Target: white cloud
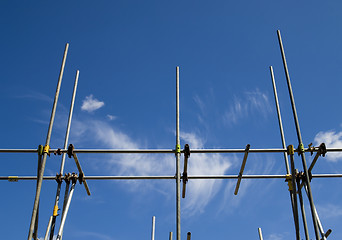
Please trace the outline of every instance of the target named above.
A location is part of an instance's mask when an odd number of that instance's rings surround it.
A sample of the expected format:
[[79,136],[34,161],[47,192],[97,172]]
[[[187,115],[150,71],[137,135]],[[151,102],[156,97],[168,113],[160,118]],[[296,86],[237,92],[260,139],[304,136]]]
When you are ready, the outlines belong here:
[[263,117],[267,117],[267,113],[271,111],[269,100],[266,94],[261,92],[257,89],[249,92],[245,92],[242,98],[234,96],[234,103],[230,107],[228,111],[224,115],[224,119],[225,123],[232,124],[236,124],[241,119],[249,117],[250,114],[257,114]]
[[[189,180],[187,187],[186,199],[184,207],[184,211],[190,216],[196,213],[200,213],[204,212],[206,205],[214,198],[221,188],[222,184],[222,180]],[[189,159],[188,171],[188,175],[222,175],[231,167],[231,163],[230,158],[224,157],[220,154],[192,154]],[[204,142],[199,137],[192,133],[187,133],[183,132],[179,135],[181,135],[183,140],[190,145],[190,148],[199,149],[204,148]]]
[[107,114],[107,118],[111,121],[117,119],[117,117],[113,115]]
[[281,240],[285,239],[283,235],[281,234],[271,234],[265,239],[270,240]]
[[316,205],[317,210],[318,214],[321,218],[327,219],[328,218],[335,218],[342,217],[342,207],[337,205],[331,204],[328,204],[324,205]]
[[[315,145],[317,146],[324,142],[327,148],[342,148],[342,132],[329,131],[325,132],[321,131],[315,136],[314,141]],[[342,153],[340,152],[332,153],[334,152],[330,152],[328,153],[327,153],[325,158],[329,161],[335,162],[341,159],[342,159]]]
[[86,97],[83,101],[81,108],[83,111],[92,112],[104,106],[104,102],[99,101],[98,99],[94,98],[92,94],[88,96],[86,96]]

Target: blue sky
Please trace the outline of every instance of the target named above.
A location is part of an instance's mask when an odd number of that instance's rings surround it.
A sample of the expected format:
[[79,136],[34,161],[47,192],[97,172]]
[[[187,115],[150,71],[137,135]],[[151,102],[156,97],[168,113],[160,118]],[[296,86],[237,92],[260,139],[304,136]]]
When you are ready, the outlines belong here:
[[[64,47],[67,41],[70,45],[50,147],[58,149],[63,146],[67,118],[75,73],[80,70],[79,84],[69,142],[77,148],[152,148],[173,149],[175,145],[175,68],[180,66],[181,146],[188,142],[191,148],[245,148],[246,144],[251,144],[251,148],[280,148],[281,144],[269,70],[269,65],[274,67],[287,144],[298,146],[276,32],[281,29],[305,147],[312,142],[317,146],[324,141],[328,147],[342,147],[342,114],[340,110],[342,79],[341,39],[342,35],[341,3],[337,1],[284,2],[274,1],[119,1],[72,1],[52,2],[4,1],[0,2],[0,16],[2,56],[0,60],[1,69],[0,105],[2,112],[0,122],[1,139],[0,148],[36,148],[40,144],[44,144]],[[222,239],[227,238],[258,239],[257,228],[261,226],[265,240],[293,239],[295,235],[287,184],[281,179],[269,180],[242,180],[239,195],[233,196],[236,180],[190,180],[187,186],[187,196],[182,201],[182,240],[190,230],[193,239]],[[150,238],[152,216],[156,216],[156,239],[167,239],[170,231],[175,232],[175,182],[171,180],[147,181],[88,181],[92,196],[88,197],[83,187],[77,184],[64,231],[64,239],[130,240]],[[79,154],[86,175],[175,175],[175,159],[173,155],[137,155]],[[0,222],[2,239],[24,239],[28,233],[36,186],[35,181],[20,181],[16,183],[1,181],[2,197],[0,201],[2,216]],[[342,239],[341,179],[314,179],[312,183],[313,195],[324,229],[334,229],[330,239]],[[189,175],[222,174],[238,174],[243,154],[216,154],[208,155],[192,154],[189,160]],[[36,174],[37,158],[36,154],[1,154],[1,176],[15,175],[32,176]],[[285,174],[285,168],[282,154],[249,154],[245,174]],[[39,224],[39,237],[43,236],[52,210],[57,185],[55,181],[44,181],[42,191]],[[324,158],[320,158],[314,169],[314,173],[342,173],[341,154],[329,154]],[[54,175],[59,171],[61,157],[51,156],[47,161],[45,175]],[[64,172],[78,171],[75,164],[68,158]],[[306,200],[310,237],[314,237],[308,205]],[[301,160],[296,156],[296,167],[302,171]],[[306,159],[310,163],[312,157],[308,154]]]

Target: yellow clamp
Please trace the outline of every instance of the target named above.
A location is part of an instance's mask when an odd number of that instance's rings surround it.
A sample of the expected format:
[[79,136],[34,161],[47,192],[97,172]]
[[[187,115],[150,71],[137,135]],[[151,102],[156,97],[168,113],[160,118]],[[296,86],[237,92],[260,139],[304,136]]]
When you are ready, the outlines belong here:
[[287,151],[288,155],[294,155],[294,146],[293,145],[289,145],[287,148]]
[[179,144],[177,144],[176,147],[176,153],[181,153],[181,148]]
[[54,208],[53,212],[53,216],[58,216],[58,211],[59,209],[57,205],[55,205]]
[[43,145],[39,145],[38,148],[38,155],[41,155],[39,156],[43,155],[43,149],[44,149]]
[[9,176],[8,179],[9,182],[18,182],[18,176]]
[[304,148],[304,144],[302,143],[300,143],[298,147],[298,151],[299,149],[298,155],[300,155],[300,154],[305,152]]
[[292,179],[292,175],[291,174],[287,174],[286,176],[286,180],[288,184],[289,189],[287,190],[292,191],[293,190]]
[[44,148],[43,152],[50,156],[49,149],[50,151],[50,146],[49,145],[45,145]]

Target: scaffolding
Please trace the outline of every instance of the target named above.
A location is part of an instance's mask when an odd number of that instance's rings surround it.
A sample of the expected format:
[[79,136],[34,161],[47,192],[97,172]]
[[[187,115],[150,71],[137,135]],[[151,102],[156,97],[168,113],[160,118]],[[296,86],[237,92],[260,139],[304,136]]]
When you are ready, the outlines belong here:
[[[302,188],[310,204],[310,211],[316,240],[325,240],[333,230],[324,231],[314,203],[311,187],[311,179],[316,178],[341,178],[342,174],[312,174],[312,169],[320,156],[324,157],[327,152],[341,152],[342,148],[327,148],[324,143],[317,147],[310,145],[306,149],[303,144],[288,68],[280,32],[278,29],[277,34],[290,98],[298,142],[297,149],[292,145],[286,145],[276,86],[272,65],[270,71],[282,145],[281,148],[254,149],[248,143],[245,148],[237,149],[193,149],[187,143],[182,149],[180,144],[179,107],[179,67],[176,67],[176,137],[175,147],[170,149],[78,149],[68,142],[73,111],[79,75],[79,71],[76,71],[74,86],[70,107],[66,133],[63,148],[50,149],[50,141],[57,105],[69,44],[66,44],[59,76],[45,145],[41,145],[36,149],[0,149],[0,153],[38,153],[38,165],[37,176],[0,176],[0,180],[7,180],[11,182],[16,182],[20,180],[32,180],[37,181],[36,192],[29,229],[28,240],[37,239],[38,217],[40,196],[43,180],[53,180],[57,182],[57,189],[52,214],[49,219],[48,225],[44,239],[53,239],[58,212],[62,185],[65,181],[65,190],[60,225],[56,239],[62,239],[64,225],[77,182],[84,185],[87,195],[91,194],[87,181],[94,180],[143,180],[148,179],[153,180],[168,179],[176,182],[176,239],[181,240],[181,197],[186,198],[186,185],[189,180],[208,179],[216,179],[237,180],[234,195],[238,194],[242,179],[284,179],[288,185],[296,238],[296,240],[301,240],[299,216],[301,212],[305,239],[310,239],[303,199]],[[77,153],[88,154],[170,154],[175,156],[176,175],[160,176],[86,176],[83,171]],[[200,153],[243,153],[244,155],[238,175],[188,175],[188,162],[190,155]],[[284,159],[286,174],[274,175],[246,175],[244,171],[250,153],[283,153]],[[44,172],[47,158],[51,154],[62,155],[60,170],[56,176],[44,176]],[[64,173],[65,157],[73,158],[79,173]],[[303,172],[298,172],[294,162],[295,152],[301,157]],[[308,169],[305,153],[316,154]],[[155,218],[153,216],[151,240],[155,240]],[[181,174],[181,164],[180,160],[182,155],[184,156],[183,174]],[[258,228],[259,239],[263,240],[261,228]],[[191,239],[191,233],[187,232],[187,240]],[[173,234],[171,231],[168,239],[172,239]],[[181,181],[182,183],[182,195],[181,192]]]

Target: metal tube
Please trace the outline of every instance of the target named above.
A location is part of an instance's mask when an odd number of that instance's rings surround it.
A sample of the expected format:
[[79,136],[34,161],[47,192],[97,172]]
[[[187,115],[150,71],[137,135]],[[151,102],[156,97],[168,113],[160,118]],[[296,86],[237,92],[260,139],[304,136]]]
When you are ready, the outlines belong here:
[[[48,153],[44,151],[40,175],[37,181],[37,187],[32,214],[31,220],[28,237],[28,240],[32,239],[37,212],[39,202],[42,183],[46,162],[46,160]],[[57,105],[60,89],[61,84],[64,70],[66,60],[69,44],[67,43],[65,47],[64,55],[63,58],[60,72],[56,91],[54,102],[51,114],[49,126],[46,141],[46,146],[49,146],[50,142],[51,135],[54,119]]]
[[64,209],[63,213],[60,226],[56,240],[60,240],[62,236],[65,223],[65,222],[70,205],[74,190],[75,188],[76,182],[77,181],[73,182],[71,187],[70,192],[68,195],[67,204],[66,202],[65,211]]
[[48,240],[48,236],[50,231],[50,229],[52,222],[52,217],[54,216],[50,216],[47,228],[46,233],[44,239],[44,240]]
[[179,131],[180,133],[179,118],[179,68],[177,65],[176,70],[176,214],[177,234],[177,240],[181,240],[181,208],[180,201],[181,197],[180,184],[180,154],[181,156],[180,149],[180,138]]
[[191,232],[188,232],[187,235],[187,240],[191,240]]
[[241,181],[241,180],[245,166],[247,159],[250,146],[251,145],[247,144],[245,151],[244,157],[242,163],[238,177],[238,179],[234,193],[236,195],[237,195]]
[[[279,104],[277,92],[274,75],[272,66],[270,66],[270,71],[272,82],[274,95],[277,112],[278,119],[278,123],[280,131],[281,138],[283,150],[284,149],[286,148],[286,146],[284,134],[283,128],[282,121]],[[286,169],[286,173],[289,174],[290,172],[289,164],[286,152],[284,152],[284,156]]]
[[172,240],[173,234],[173,232],[170,232],[169,235],[169,240]]
[[[298,190],[298,195],[299,197],[301,210],[303,223],[304,229],[306,240],[310,240],[309,235],[307,223],[305,211],[304,203],[302,195],[302,193],[300,185],[300,179],[298,178],[296,182]],[[296,171],[296,175],[298,173],[297,169]]]
[[[74,149],[74,153],[89,153],[87,154],[101,153],[124,154],[122,153],[143,154],[153,153],[166,154],[175,154],[177,150],[165,149]],[[246,149],[191,149],[191,153],[244,153]],[[273,148],[269,149],[250,149],[249,152],[252,153],[282,153],[287,151],[287,149],[279,148]],[[0,149],[0,153],[37,153],[37,149]],[[68,149],[50,149],[48,153],[53,153],[58,151],[61,153],[66,153]],[[327,152],[341,152],[342,148],[326,148]],[[312,150],[304,149],[304,152],[316,152],[320,149],[316,148]],[[295,149],[294,152],[299,152],[299,149]]]
[[[286,75],[287,82],[291,103],[296,129],[299,146],[303,146],[303,144],[297,114],[295,103],[292,90],[288,69],[285,56],[284,50],[280,33],[279,29],[277,32],[280,48],[283,61],[284,68]],[[316,240],[319,240],[319,233],[316,218],[315,220],[314,205],[313,198],[311,188],[307,165],[304,152],[300,152],[301,157],[305,175],[307,183],[308,191],[308,195],[312,217],[315,232]]]
[[299,223],[298,209],[296,193],[296,174],[294,162],[294,157],[292,152],[290,155],[291,168],[291,172],[292,176],[291,179],[292,183],[293,199],[293,203],[294,209],[293,214],[294,212],[294,217],[296,233],[296,239],[299,240],[300,240]]
[[262,232],[261,228],[258,228],[259,238],[259,240],[263,240]]
[[[73,112],[74,105],[76,94],[77,87],[78,83],[79,74],[79,70],[77,70],[76,73],[73,91],[70,107],[68,120],[64,143],[64,149],[66,149],[68,145],[68,141],[69,137],[71,123]],[[55,225],[57,215],[57,211],[59,202],[61,185],[62,185],[62,182],[58,182],[55,200],[53,213],[52,218],[52,223],[51,221],[52,226],[50,236],[50,240],[54,239],[53,238]],[[63,175],[65,161],[66,153],[62,153],[62,158],[60,170],[60,175]]]
[[[279,128],[281,137],[282,145],[283,148],[286,148],[286,146],[283,128],[281,115],[276,86],[274,74],[272,65],[271,67],[270,65],[270,71],[272,82],[274,97],[277,111],[278,121]],[[294,223],[295,221],[296,222],[296,211],[294,203],[296,197],[296,193],[292,191],[294,190],[289,189],[291,205],[294,219]],[[289,164],[288,160],[287,153],[284,152],[283,154],[284,156],[286,171],[287,174],[291,173],[290,172]],[[295,227],[296,227],[296,223],[295,223]]]
[[155,216],[153,216],[152,219],[152,227],[151,236],[151,240],[154,240],[155,238]]
[[[153,180],[158,179],[162,180],[175,179],[177,178],[174,176],[86,176],[85,179],[88,180]],[[190,179],[237,179],[240,177],[237,175],[195,175],[187,177]],[[240,178],[245,179],[286,179],[286,175],[244,175]],[[37,176],[0,176],[0,180],[7,180],[11,182],[17,182],[20,180],[37,180]],[[315,174],[311,176],[314,178],[341,178],[342,174]],[[44,176],[42,180],[56,180],[56,176]]]
[[[315,214],[316,216],[317,222],[322,238],[321,240],[326,240],[326,236],[322,225],[317,212],[316,208],[313,210],[315,210]],[[308,194],[307,187],[306,183],[305,185],[304,183],[304,188],[306,192],[306,194]]]

